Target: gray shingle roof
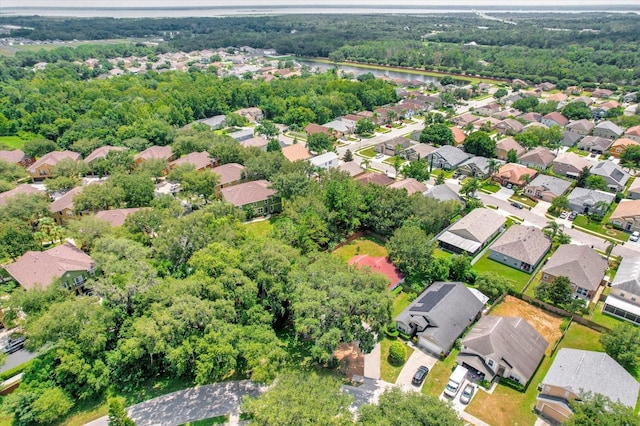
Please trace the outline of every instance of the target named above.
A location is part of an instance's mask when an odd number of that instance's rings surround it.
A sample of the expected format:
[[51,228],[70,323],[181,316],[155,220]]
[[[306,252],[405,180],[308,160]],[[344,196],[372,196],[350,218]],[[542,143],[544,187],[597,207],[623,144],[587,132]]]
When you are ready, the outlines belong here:
[[[534,373],[544,355],[549,343],[526,321],[519,317],[483,316],[470,331],[462,342],[461,356],[465,353],[467,348],[474,352],[482,355],[484,359],[490,358],[498,362],[502,360],[523,375],[524,382],[528,382]],[[494,376],[496,371],[492,371]]]
[[434,151],[433,154],[438,154],[450,164],[453,166],[456,166],[471,156],[460,149],[449,145],[444,145]]
[[573,191],[569,194],[568,199],[571,204],[574,204],[586,206],[594,206],[599,201],[604,201],[610,204],[614,199],[616,195],[598,190],[577,187],[572,190]]
[[463,203],[463,201],[458,193],[445,184],[436,185],[429,189],[423,193],[426,196],[436,199],[440,201],[454,201],[458,202]]
[[502,234],[489,248],[493,251],[499,253],[535,266],[551,247],[551,242],[540,229],[531,226],[513,225]]
[[591,174],[598,175],[603,177],[610,183],[616,183],[621,186],[624,186],[629,179],[630,175],[616,164],[611,161],[602,161],[597,164],[591,168]]
[[419,336],[437,344],[446,351],[450,349],[455,341],[462,333],[475,319],[484,306],[473,293],[461,282],[435,282],[422,293],[403,311],[396,317],[396,321],[401,321],[407,324],[413,321],[423,324],[426,328],[418,332]]
[[555,253],[551,256],[542,271],[555,277],[564,276],[569,278],[571,282],[579,286],[588,290],[593,290],[597,289],[604,276],[608,265],[606,260],[599,254],[588,246],[582,245],[564,244],[559,246]]
[[566,180],[547,175],[540,174],[534,179],[530,183],[527,187],[542,187],[551,192],[557,196],[561,195],[571,186],[571,182]]
[[595,126],[596,129],[606,129],[611,131],[619,135],[623,134],[624,130],[620,127],[610,121],[603,121]]
[[572,129],[589,132],[595,127],[595,123],[589,120],[585,119],[581,119],[573,122],[566,126],[568,129]]
[[620,264],[611,286],[636,295],[640,295],[640,257],[624,257]]
[[438,237],[438,240],[464,250],[468,252],[473,253],[485,243],[493,235],[503,226],[506,220],[503,216],[493,210],[485,208],[476,208],[467,215],[452,225]]
[[554,361],[542,382],[545,385],[561,387],[577,394],[584,392],[590,392],[600,394],[632,408],[636,405],[640,384],[621,366],[612,358],[604,352],[600,352],[563,348],[558,352]]
[[578,147],[582,149],[589,150],[596,148],[603,151],[608,149],[612,145],[612,140],[605,138],[597,136],[586,136],[579,142]]
[[[465,161],[457,167],[461,167],[467,165],[473,165],[484,174],[488,173],[490,159],[480,156],[474,156]],[[503,161],[492,159],[499,165],[505,164]]]

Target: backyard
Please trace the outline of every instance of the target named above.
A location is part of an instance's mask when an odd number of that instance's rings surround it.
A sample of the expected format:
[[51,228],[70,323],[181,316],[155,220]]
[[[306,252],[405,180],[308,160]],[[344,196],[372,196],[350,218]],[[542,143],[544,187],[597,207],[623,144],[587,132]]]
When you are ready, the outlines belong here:
[[604,302],[598,302],[592,313],[591,321],[601,325],[610,329],[625,322],[627,322],[616,317],[603,313],[602,309]]
[[22,149],[23,146],[25,142],[26,141],[17,136],[0,136],[0,147],[5,144],[8,148],[13,149]]
[[356,255],[365,254],[376,257],[387,256],[387,251],[382,241],[373,237],[366,235],[346,244],[332,252],[336,255],[340,256],[343,260],[347,261]]
[[531,276],[531,275],[489,259],[489,250],[472,266],[478,272],[492,272],[505,278],[512,280],[514,284],[514,291],[521,292]]

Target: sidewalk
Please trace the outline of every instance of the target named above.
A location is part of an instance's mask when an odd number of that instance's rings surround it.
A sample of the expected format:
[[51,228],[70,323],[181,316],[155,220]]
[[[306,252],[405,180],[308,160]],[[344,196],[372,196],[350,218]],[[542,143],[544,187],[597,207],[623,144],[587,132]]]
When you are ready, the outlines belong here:
[[372,351],[368,354],[364,354],[364,377],[375,379],[380,379],[381,373],[380,374],[381,366],[381,344],[377,343]]

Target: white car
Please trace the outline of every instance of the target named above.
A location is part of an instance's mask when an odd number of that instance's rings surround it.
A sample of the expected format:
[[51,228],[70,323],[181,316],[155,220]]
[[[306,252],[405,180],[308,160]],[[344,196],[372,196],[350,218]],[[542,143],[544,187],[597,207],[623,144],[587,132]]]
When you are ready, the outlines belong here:
[[630,237],[629,240],[633,242],[637,242],[640,238],[640,232],[638,231],[634,231]]

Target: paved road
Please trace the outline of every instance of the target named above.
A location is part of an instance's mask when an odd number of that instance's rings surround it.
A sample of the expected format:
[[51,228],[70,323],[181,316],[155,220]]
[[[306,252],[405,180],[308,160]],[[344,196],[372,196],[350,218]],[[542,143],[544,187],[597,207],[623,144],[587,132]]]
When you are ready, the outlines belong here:
[[[191,421],[220,416],[238,412],[242,399],[245,395],[258,396],[264,389],[249,380],[219,383],[182,390],[158,397],[127,408],[128,413],[138,426],[175,426]],[[107,417],[103,417],[85,425],[86,426],[108,426]]]
[[396,385],[401,387],[404,391],[419,391],[423,385],[417,387],[412,384],[412,379],[418,368],[423,365],[428,367],[430,371],[437,362],[437,358],[424,352],[416,346],[414,351],[406,362],[396,381]]
[[10,369],[20,365],[32,359],[37,356],[37,354],[29,352],[23,349],[8,355],[7,359],[4,365],[0,369],[0,373],[4,372]]

